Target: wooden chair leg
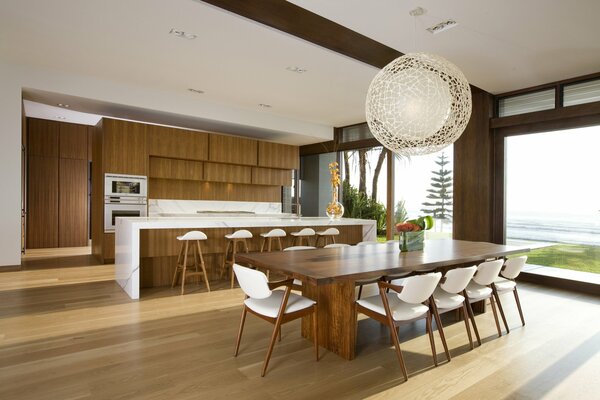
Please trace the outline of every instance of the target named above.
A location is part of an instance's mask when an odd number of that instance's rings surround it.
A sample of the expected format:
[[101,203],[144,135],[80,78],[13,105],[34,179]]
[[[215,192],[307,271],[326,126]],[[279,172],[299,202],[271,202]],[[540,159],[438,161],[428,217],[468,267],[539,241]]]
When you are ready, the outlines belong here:
[[496,326],[497,328],[498,336],[501,337],[502,335],[498,317],[495,302],[493,294],[491,297],[490,295],[490,301]]
[[239,348],[243,331],[246,316],[247,312],[245,305],[243,307],[240,325],[239,328],[234,355],[234,356],[238,356]]
[[472,351],[474,348],[474,346],[472,338],[471,330],[469,324],[469,318],[467,317],[468,313],[465,302],[464,304],[463,302],[462,311],[463,317],[465,324],[468,336],[470,348]]
[[283,250],[282,241],[281,243],[281,238],[279,237],[277,238],[279,249],[279,251],[282,251]]
[[495,297],[498,308],[499,311],[503,322],[506,329],[507,334],[510,333],[509,327],[507,323],[507,322],[499,296],[499,294],[494,284],[492,284],[493,294],[494,298]]
[[359,285],[358,300],[362,299],[361,298],[362,293],[363,285]]
[[229,252],[229,248],[232,243],[232,241],[228,241],[227,243],[226,250],[224,254],[223,262],[221,268],[219,279],[222,279],[226,267],[228,252]]
[[281,324],[281,320],[282,319],[278,318],[275,323],[271,338],[268,349],[266,357],[264,362],[262,371],[261,376],[264,377],[268,366],[273,349],[276,340]]
[[181,295],[185,294],[184,293],[185,281],[186,270],[187,268],[188,248],[188,241],[186,241],[185,246],[185,251],[183,265],[181,281]]
[[432,297],[430,303],[432,306],[433,313],[433,317],[434,317],[436,322],[436,326],[442,342],[446,356],[448,361],[451,361],[451,357],[448,348],[443,327],[439,313],[434,301]]
[[401,370],[406,381],[407,379],[408,381],[408,377],[406,368],[401,349],[400,347],[398,334],[393,323],[389,323],[389,327],[392,332],[392,336],[398,359],[400,364]]
[[521,321],[523,326],[525,325],[525,322],[521,306],[518,294],[517,288],[515,287],[513,291],[513,292],[517,306]]
[[230,270],[231,272],[231,289],[235,288],[234,287],[235,275],[233,270],[233,266],[235,263],[235,256],[237,251],[238,243],[235,241],[233,241],[233,244],[231,266]]
[[473,311],[471,305],[470,301],[466,293],[466,291],[463,291],[463,295],[465,298],[465,302],[467,307],[468,315],[471,320],[472,326],[473,324],[473,329],[475,333],[479,347],[482,344],[476,323]]
[[177,260],[177,262],[173,277],[171,289],[172,288],[175,286],[178,273],[179,273],[179,265],[181,264],[181,260],[183,253],[183,247],[184,245],[182,241],[181,244]]
[[432,318],[431,312],[428,311],[426,318],[426,329],[429,337],[432,354],[434,362],[434,364],[436,367],[438,366],[437,355],[435,347],[435,343],[432,330],[431,318]]
[[265,244],[267,240],[266,238],[263,238],[260,249],[261,254],[264,250]]
[[210,292],[210,286],[207,272],[206,270],[204,261],[200,246],[200,244],[197,240],[197,249],[199,256],[200,261],[200,265],[202,270],[205,282],[207,287],[207,291]]
[[316,361],[319,361],[319,353],[318,334],[318,330],[317,326],[318,322],[318,315],[317,306],[316,303],[313,307],[313,314],[312,318],[313,326],[313,337],[314,347],[315,351]]

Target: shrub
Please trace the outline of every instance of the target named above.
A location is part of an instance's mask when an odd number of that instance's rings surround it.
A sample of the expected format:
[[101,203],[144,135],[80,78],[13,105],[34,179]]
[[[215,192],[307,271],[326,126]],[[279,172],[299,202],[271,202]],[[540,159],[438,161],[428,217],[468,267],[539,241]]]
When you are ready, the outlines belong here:
[[377,230],[378,234],[385,234],[386,228],[386,209],[384,205],[372,199],[364,193],[359,192],[358,189],[349,184],[346,180],[343,183],[343,198],[342,202],[345,210],[344,213],[344,217],[351,218],[370,219],[376,221]]

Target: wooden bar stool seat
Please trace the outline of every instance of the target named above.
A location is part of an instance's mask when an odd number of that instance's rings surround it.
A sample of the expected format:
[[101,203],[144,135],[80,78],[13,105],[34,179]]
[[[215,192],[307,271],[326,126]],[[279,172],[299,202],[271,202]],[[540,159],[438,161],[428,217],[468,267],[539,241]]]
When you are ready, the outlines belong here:
[[318,247],[319,242],[322,237],[323,241],[323,246],[327,245],[329,239],[334,244],[336,243],[335,238],[335,236],[339,236],[340,232],[337,228],[330,227],[323,231],[316,232],[317,238],[315,244],[316,247]]
[[303,244],[304,239],[306,239],[307,243],[307,247],[311,245],[310,240],[310,238],[314,237],[316,234],[315,230],[311,228],[303,228],[303,229],[297,232],[292,232],[291,235],[295,237],[294,238],[292,245],[295,246],[302,246]]
[[266,233],[261,233],[260,235],[263,239],[260,251],[263,252],[266,244],[267,252],[271,252],[272,248],[272,240],[275,239],[277,240],[278,247],[281,252],[283,249],[281,238],[286,237],[286,233],[283,229],[277,228],[273,229]]
[[[241,229],[243,230],[238,230],[230,234],[225,235],[225,237],[228,241],[223,260],[220,277],[222,278],[224,273],[226,269],[230,268],[231,280],[231,287],[233,290],[235,276],[233,270],[233,266],[235,263],[235,256],[237,252],[238,244],[243,243],[243,250],[247,253],[249,252],[247,243],[246,239],[250,239],[254,237],[251,232],[247,230]],[[232,258],[228,259],[229,255]]]
[[[177,281],[177,277],[180,271],[181,273],[181,295],[184,295],[185,279],[191,276],[203,276],[207,287],[208,292],[210,292],[210,286],[200,245],[200,241],[207,240],[207,235],[200,231],[190,231],[183,235],[177,237],[177,240],[181,242],[181,245],[176,268],[173,276],[172,287],[174,287]],[[190,244],[192,241],[191,245],[193,258],[193,264],[188,264],[188,259]],[[195,271],[189,272],[186,270],[191,267],[195,267]],[[201,266],[201,271],[197,268]]]

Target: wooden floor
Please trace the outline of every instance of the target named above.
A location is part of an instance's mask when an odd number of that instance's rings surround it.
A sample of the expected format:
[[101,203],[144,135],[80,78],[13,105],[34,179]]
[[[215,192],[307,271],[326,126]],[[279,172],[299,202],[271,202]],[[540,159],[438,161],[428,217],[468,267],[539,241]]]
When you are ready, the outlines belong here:
[[[446,332],[453,360],[434,369],[423,324],[417,323],[401,328],[401,341],[409,373],[409,381],[404,383],[387,331],[369,319],[359,322],[357,358],[350,363],[322,349],[322,360],[314,362],[311,343],[301,338],[299,322],[284,325],[282,342],[277,342],[266,378],[260,378],[260,372],[271,326],[249,315],[238,358],[232,356],[243,296],[239,289],[204,292],[203,286],[188,285],[191,293],[178,297],[177,290],[165,289],[142,292],[142,301],[131,301],[112,280],[113,266],[93,265],[93,259],[76,253],[56,258],[28,257],[21,271],[0,272],[0,399],[211,399],[228,398],[251,399],[428,399],[600,399],[600,298],[521,283],[521,297],[527,324],[522,328],[511,297],[504,298],[512,332],[498,339],[491,313],[476,316],[484,341],[482,346],[469,352],[464,325],[453,320],[453,315],[446,319]],[[438,339],[439,360],[444,358]]]

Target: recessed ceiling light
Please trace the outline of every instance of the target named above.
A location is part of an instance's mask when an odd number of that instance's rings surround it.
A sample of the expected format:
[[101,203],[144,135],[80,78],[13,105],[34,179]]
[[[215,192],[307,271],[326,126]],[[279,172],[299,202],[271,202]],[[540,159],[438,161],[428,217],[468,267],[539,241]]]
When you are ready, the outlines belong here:
[[426,11],[425,9],[421,7],[418,7],[414,9],[410,11],[409,10],[409,15],[414,17],[423,15],[427,12]]
[[296,66],[293,67],[289,66],[290,67],[286,67],[286,71],[287,70],[291,72],[295,72],[301,74],[308,71],[307,69]]
[[450,20],[450,19],[441,22],[431,27],[426,29],[428,31],[433,34],[436,34],[454,27],[458,25],[458,23],[454,20]]
[[68,104],[60,103],[56,104],[60,107],[65,108],[70,108],[70,105]]
[[184,38],[190,40],[197,38],[197,36],[196,34],[188,33],[182,30],[177,30],[179,29],[172,28],[169,33],[181,38]]
[[268,104],[262,103],[258,104],[260,107],[267,108],[271,108],[272,106]]
[[188,88],[187,90],[194,93],[201,94],[203,94],[206,93],[202,90],[192,88]]
[[66,117],[62,116],[56,116],[56,118],[62,120],[66,120]]

